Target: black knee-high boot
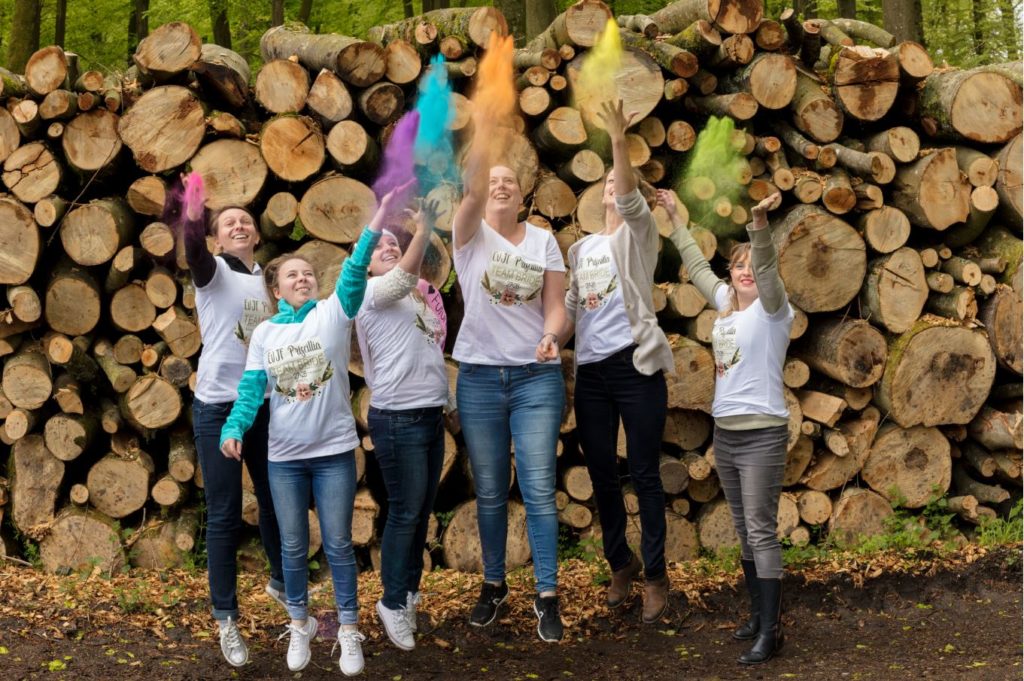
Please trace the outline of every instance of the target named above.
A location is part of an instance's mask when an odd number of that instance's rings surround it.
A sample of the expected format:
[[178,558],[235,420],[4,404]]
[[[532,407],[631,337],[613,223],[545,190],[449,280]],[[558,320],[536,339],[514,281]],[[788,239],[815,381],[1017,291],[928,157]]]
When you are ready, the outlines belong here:
[[760,626],[760,587],[758,581],[755,562],[751,560],[741,560],[746,587],[751,603],[749,619],[734,630],[732,637],[738,640],[751,640],[757,636]]
[[766,579],[758,578],[761,608],[760,613],[760,629],[752,648],[747,652],[739,656],[738,661],[743,664],[753,665],[768,661],[781,649],[784,640],[781,619],[781,579]]

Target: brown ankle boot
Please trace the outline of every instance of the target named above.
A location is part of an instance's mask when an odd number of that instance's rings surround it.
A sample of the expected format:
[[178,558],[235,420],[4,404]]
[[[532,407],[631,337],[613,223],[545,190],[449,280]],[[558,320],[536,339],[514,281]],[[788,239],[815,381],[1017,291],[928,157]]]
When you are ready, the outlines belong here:
[[606,602],[609,608],[616,608],[624,602],[629,594],[632,581],[638,576],[642,569],[642,565],[635,555],[631,557],[630,563],[624,568],[612,572],[611,581],[607,591]]
[[667,609],[668,605],[669,583],[666,574],[661,577],[653,580],[648,580],[645,584],[643,606],[642,619],[645,624],[651,624],[656,622],[660,619]]

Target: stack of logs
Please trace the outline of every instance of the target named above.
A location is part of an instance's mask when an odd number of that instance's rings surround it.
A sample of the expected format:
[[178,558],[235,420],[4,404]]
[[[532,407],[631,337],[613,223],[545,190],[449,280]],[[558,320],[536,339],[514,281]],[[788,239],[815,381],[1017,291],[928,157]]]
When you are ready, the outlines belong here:
[[[791,433],[778,533],[794,544],[880,532],[895,505],[914,510],[940,497],[968,528],[1002,512],[1022,493],[1021,64],[937,70],[924,49],[859,21],[802,20],[790,9],[777,20],[765,18],[760,0],[679,0],[650,16],[618,17],[626,52],[616,80],[619,94],[639,121],[628,136],[632,163],[655,185],[677,187],[706,256],[723,253],[742,236],[750,205],[779,188],[785,200],[773,226],[782,277],[798,315],[784,372]],[[10,307],[0,321],[1,413],[8,477],[0,486],[3,550],[16,551],[13,530],[38,544],[46,569],[179,563],[197,541],[202,482],[191,435],[190,404],[200,340],[193,289],[170,225],[161,221],[172,181],[186,167],[203,173],[211,209],[239,203],[254,208],[263,238],[259,260],[297,247],[316,267],[326,290],[376,202],[368,184],[395,120],[414,103],[417,78],[438,51],[455,86],[453,131],[460,145],[471,134],[468,89],[490,32],[508,30],[496,8],[444,9],[371,31],[368,41],[287,26],[270,29],[260,42],[265,63],[254,78],[237,53],[202,41],[185,23],[166,24],[143,41],[125,74],[78,73],[76,56],[53,46],[36,52],[22,75],[0,72],[0,160],[7,194],[0,197],[0,278]],[[553,231],[562,248],[603,226],[602,178],[609,161],[594,102],[573,89],[583,59],[611,12],[600,0],[580,0],[515,55],[520,112],[507,162],[520,176],[529,221]],[[675,356],[661,469],[667,495],[668,559],[680,561],[736,542],[715,472],[709,413],[716,373],[708,338],[715,316],[690,282],[670,241],[664,239],[653,295]],[[471,475],[458,433],[448,435],[432,558],[466,571],[480,568]],[[559,449],[559,520],[578,537],[599,535],[592,489],[568,410]],[[745,159],[730,193],[703,176],[681,181],[691,147],[710,114],[735,119],[734,149]],[[357,453],[361,485],[355,506],[354,541],[374,565],[386,500],[367,435]],[[432,193],[446,208],[438,218],[425,276],[441,288],[449,278],[451,219],[459,190],[444,185]],[[510,504],[509,565],[528,560],[523,505]],[[364,436],[369,398],[357,353],[352,358],[353,411]],[[462,315],[457,285],[448,292],[449,348]],[[256,499],[246,491],[245,519],[256,522]],[[627,484],[624,503],[635,521],[637,498]],[[572,399],[571,349],[562,355]],[[672,227],[658,208],[659,229],[666,238]]]

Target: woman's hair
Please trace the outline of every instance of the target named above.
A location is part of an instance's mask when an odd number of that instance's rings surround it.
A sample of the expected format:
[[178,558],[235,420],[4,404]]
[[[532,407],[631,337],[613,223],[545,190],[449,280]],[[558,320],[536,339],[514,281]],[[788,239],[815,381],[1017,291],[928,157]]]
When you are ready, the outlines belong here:
[[254,226],[258,227],[258,223],[252,212],[246,207],[238,205],[229,205],[212,212],[209,217],[207,223],[207,233],[211,235],[216,235],[219,219],[223,213],[229,210],[240,210],[247,214],[252,219]]
[[269,299],[272,303],[275,299],[274,289],[278,287],[278,277],[280,267],[286,262],[290,260],[299,260],[310,264],[308,260],[301,255],[293,251],[276,257],[266,264],[263,270],[264,282]]
[[[751,259],[751,246],[749,242],[735,243],[730,250],[728,266],[728,271],[731,273],[735,266],[742,261]],[[728,285],[728,303],[726,307],[720,311],[720,317],[724,318],[728,316],[739,306],[737,293],[731,282],[731,274]]]

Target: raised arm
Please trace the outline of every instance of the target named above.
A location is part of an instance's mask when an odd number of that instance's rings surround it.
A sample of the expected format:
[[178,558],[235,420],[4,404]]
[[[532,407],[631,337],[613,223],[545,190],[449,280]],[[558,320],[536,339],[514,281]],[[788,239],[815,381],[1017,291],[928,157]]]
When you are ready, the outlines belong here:
[[192,280],[196,287],[201,288],[210,283],[216,271],[216,262],[206,245],[205,212],[204,207],[205,193],[201,175],[197,172],[193,172],[184,179],[182,222],[182,236],[184,243],[184,249]]
[[623,103],[621,99],[615,102],[607,101],[602,103],[598,116],[604,125],[611,141],[613,164],[612,174],[614,181],[614,190],[617,197],[625,196],[637,189],[637,183],[630,164],[625,134],[637,114],[631,112],[627,117],[623,112]]
[[710,304],[715,307],[715,293],[718,287],[726,285],[714,273],[679,213],[676,204],[676,198],[673,192],[659,188],[657,195],[658,202],[666,211],[673,224],[674,228],[670,238],[679,252],[690,277],[691,281]]
[[409,186],[414,180],[410,181],[393,189],[382,197],[378,208],[370,222],[362,232],[351,256],[344,261],[341,273],[336,283],[335,292],[348,319],[354,319],[359,310],[365,295],[368,270],[373,251],[381,236],[385,221],[394,211],[393,203]]
[[784,284],[778,271],[777,253],[768,226],[767,212],[778,207],[781,202],[780,192],[775,192],[752,208],[752,222],[747,228],[751,244],[751,263],[758,289],[758,296],[765,311],[769,314],[774,314],[786,304],[786,295]]
[[463,177],[463,196],[454,216],[452,227],[455,249],[460,249],[472,240],[480,229],[487,201],[490,157],[484,140],[489,124],[483,124],[483,130],[479,129],[467,155]]
[[432,200],[423,205],[415,216],[416,231],[396,267],[382,276],[373,289],[372,303],[374,307],[387,307],[405,298],[418,284],[420,270],[431,232],[430,225],[434,224],[440,208],[438,201]]

